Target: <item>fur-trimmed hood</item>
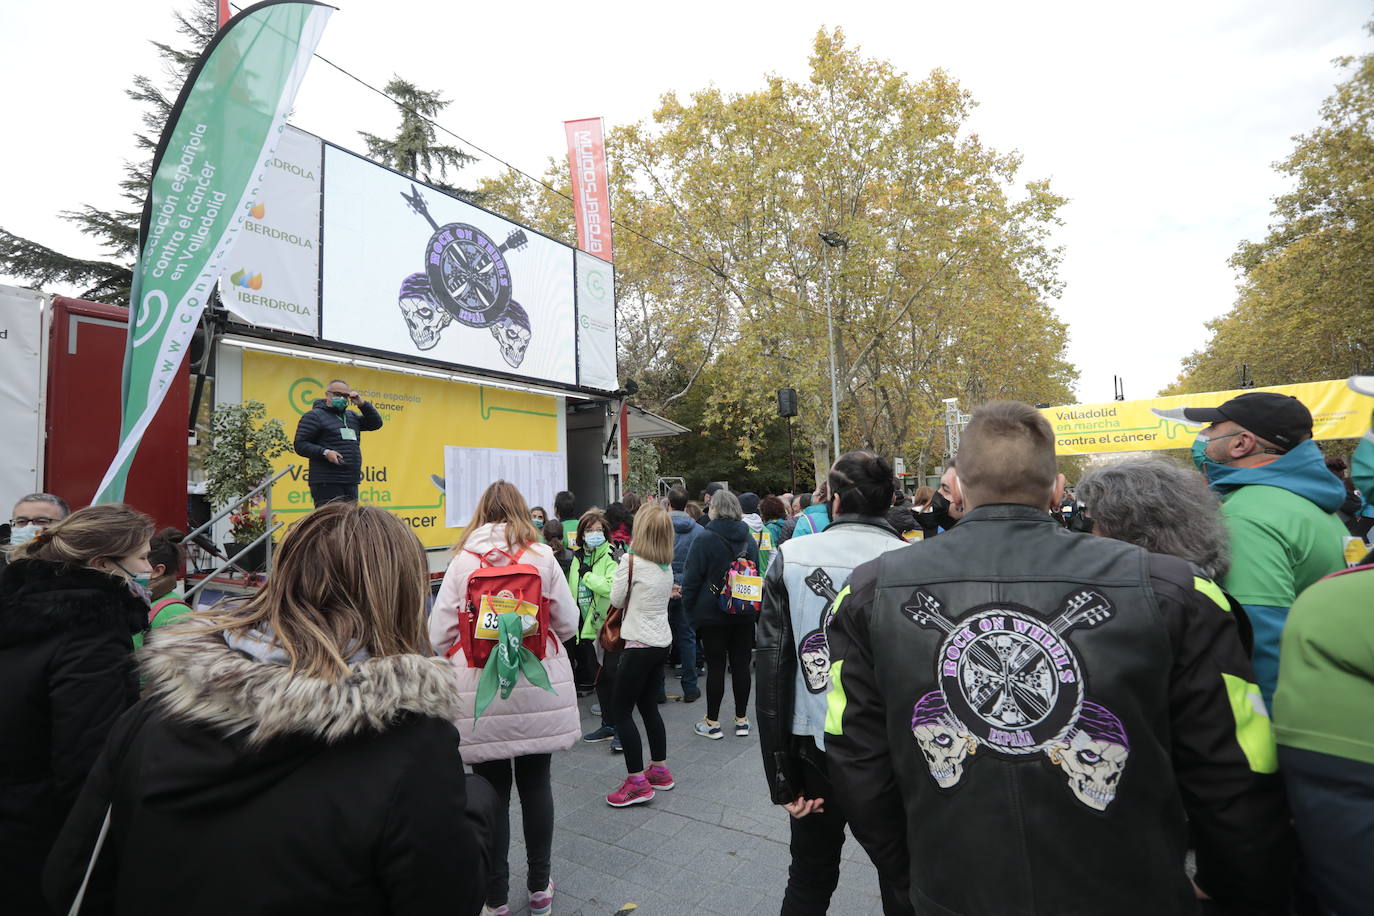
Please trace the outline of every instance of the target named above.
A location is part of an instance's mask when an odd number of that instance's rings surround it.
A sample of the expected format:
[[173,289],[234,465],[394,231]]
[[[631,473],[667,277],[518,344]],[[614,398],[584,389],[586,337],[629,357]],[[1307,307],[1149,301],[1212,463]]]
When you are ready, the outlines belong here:
[[147,627],[148,605],[132,594],[124,580],[98,570],[33,558],[22,558],[9,563],[0,577],[0,646],[23,644],[58,633],[98,631],[113,627],[133,635]]
[[292,735],[328,745],[367,732],[380,732],[412,714],[451,720],[457,713],[458,698],[448,666],[440,659],[409,655],[370,658],[355,664],[349,677],[338,682],[295,675],[286,667],[252,657],[227,645],[222,631],[211,629],[198,619],[159,629],[139,655],[146,692],[175,721],[203,726],[220,735],[240,739],[249,749]]

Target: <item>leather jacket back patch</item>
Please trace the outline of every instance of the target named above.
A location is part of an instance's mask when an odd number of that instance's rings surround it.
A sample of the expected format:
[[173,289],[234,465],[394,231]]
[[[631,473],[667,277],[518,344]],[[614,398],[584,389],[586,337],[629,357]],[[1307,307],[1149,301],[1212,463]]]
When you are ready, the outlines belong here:
[[1110,620],[1115,612],[1110,600],[1094,589],[1079,588],[1067,595],[1049,622],[1034,609],[1010,602],[983,603],[953,620],[934,596],[918,588],[902,610],[918,626],[940,629],[945,635],[934,661],[938,688],[921,697],[914,706],[911,728],[935,783],[943,789],[954,789],[979,750],[1009,757],[1039,754],[1062,771],[1076,800],[1101,812],[1112,803],[1129,756],[1130,741],[1122,723],[1113,712],[1085,697],[1083,666],[1067,636],[1074,628],[1094,628]]

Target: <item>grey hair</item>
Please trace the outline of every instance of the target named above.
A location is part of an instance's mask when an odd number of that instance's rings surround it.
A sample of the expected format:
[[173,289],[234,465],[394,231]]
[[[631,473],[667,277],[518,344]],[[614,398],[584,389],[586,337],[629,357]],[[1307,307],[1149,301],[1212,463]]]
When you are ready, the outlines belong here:
[[742,520],[742,507],[738,498],[735,494],[727,490],[720,490],[713,494],[710,505],[710,519]]
[[66,501],[60,497],[53,494],[39,492],[26,495],[17,500],[15,504],[16,507],[21,504],[27,502],[40,502],[52,504],[61,510],[63,519],[70,514],[70,509]]
[[1204,476],[1163,459],[1127,459],[1093,470],[1082,478],[1074,494],[1101,535],[1142,546],[1150,551],[1179,557],[1198,565],[1208,576],[1219,580],[1229,570],[1230,554],[1226,530],[1221,516],[1219,500],[1207,486]]

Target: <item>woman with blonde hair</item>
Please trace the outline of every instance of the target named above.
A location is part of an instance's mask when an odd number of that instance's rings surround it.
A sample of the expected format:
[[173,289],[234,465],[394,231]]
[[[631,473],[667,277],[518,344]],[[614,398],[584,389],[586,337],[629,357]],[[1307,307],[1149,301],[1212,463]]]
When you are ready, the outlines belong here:
[[[465,780],[455,728],[456,698],[446,666],[428,655],[423,609],[429,585],[422,547],[402,522],[381,508],[335,501],[296,521],[283,539],[264,588],[244,603],[213,609],[162,629],[139,654],[146,685],[144,698],[114,729],[49,860],[44,884],[54,912],[71,912],[79,894],[90,912],[161,914],[477,912],[488,866],[484,837],[495,800],[480,780]],[[184,850],[173,867],[156,867],[170,852]],[[452,878],[454,861],[464,862],[464,881]]]
[[[502,804],[496,820],[493,870],[486,887],[486,914],[508,914],[509,799],[513,782],[519,793],[527,855],[530,913],[540,916],[550,911],[554,886],[550,878],[554,810],[550,767],[552,752],[569,749],[580,733],[572,671],[563,643],[575,634],[579,616],[563,573],[551,549],[540,541],[525,500],[514,485],[499,480],[486,488],[457,546],[432,610],[428,634],[436,652],[449,656],[461,699],[461,716],[455,719],[462,737],[462,759],[496,788]],[[543,658],[529,660],[541,666],[549,687],[530,681],[527,673],[517,674],[514,688],[502,696],[478,698],[485,668],[500,661],[493,651],[484,664],[469,658],[464,645],[476,645],[474,628],[484,609],[469,600],[469,586],[480,569],[483,581],[502,574],[495,567],[532,567],[539,580],[539,598],[547,603],[549,630],[534,637],[542,640]],[[526,626],[524,646],[529,646],[531,628]]]
[[[672,565],[675,536],[670,514],[655,503],[640,507],[634,519],[634,540],[628,553],[621,559],[614,576],[610,599],[612,605],[625,608],[620,635],[626,644],[620,654],[611,702],[611,719],[622,747],[628,776],[620,788],[607,796],[607,804],[617,808],[651,801],[656,791],[672,789],[675,783],[666,765],[666,730],[657,706],[664,666],[673,637],[667,611],[674,584]],[[633,716],[636,707],[643,722],[650,750],[650,766],[645,769],[642,746]]]
[[149,607],[141,586],[150,570],[146,559],[154,523],[145,515],[119,503],[83,508],[9,551],[10,562],[0,583],[0,782],[0,886],[5,888],[7,913],[47,913],[37,875],[115,720],[138,699],[138,688],[131,660],[132,636],[145,628]]

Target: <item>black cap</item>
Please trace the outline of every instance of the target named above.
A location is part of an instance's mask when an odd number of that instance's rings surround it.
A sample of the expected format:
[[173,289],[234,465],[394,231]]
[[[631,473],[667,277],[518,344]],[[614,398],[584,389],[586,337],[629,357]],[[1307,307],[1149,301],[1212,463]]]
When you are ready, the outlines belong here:
[[710,482],[703,491],[702,494],[703,498],[709,497],[719,491],[726,488],[723,484],[716,482]]
[[743,514],[757,514],[760,502],[760,497],[756,494],[752,492],[747,492],[739,496]]
[[1248,392],[1229,400],[1215,408],[1187,407],[1182,410],[1182,416],[1191,421],[1210,424],[1226,420],[1233,422],[1260,438],[1273,443],[1286,451],[1312,437],[1313,421],[1309,409],[1295,397],[1272,392]]

